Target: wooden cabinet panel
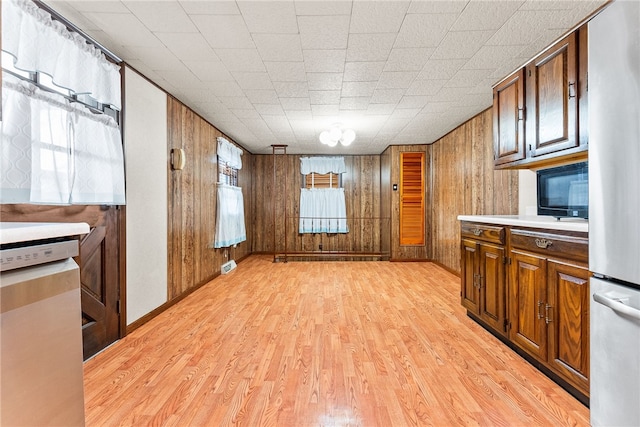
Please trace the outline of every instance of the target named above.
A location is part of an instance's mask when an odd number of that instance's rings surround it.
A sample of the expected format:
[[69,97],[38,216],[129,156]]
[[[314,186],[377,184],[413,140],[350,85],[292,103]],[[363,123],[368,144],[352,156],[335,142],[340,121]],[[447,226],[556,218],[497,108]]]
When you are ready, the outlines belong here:
[[576,33],[572,33],[526,67],[527,95],[527,140],[530,145],[530,156],[534,157],[578,146],[577,89]]
[[477,242],[472,240],[465,240],[462,240],[461,250],[462,248],[461,273],[462,282],[461,299],[462,305],[468,310],[475,313],[479,313],[479,299],[477,283],[477,274],[478,274],[476,261],[477,255]]
[[510,286],[510,317],[511,327],[509,337],[511,341],[532,355],[541,360],[546,360],[547,346],[546,326],[544,322],[544,304],[546,300],[546,264],[544,258],[536,255],[515,251],[511,252],[513,267]]
[[479,276],[480,280],[479,287],[480,302],[479,311],[481,319],[498,331],[504,332],[505,328],[505,271],[504,267],[505,253],[505,248],[488,244],[480,244],[479,259]]
[[400,245],[425,245],[425,239],[424,178],[424,153],[420,152],[401,152],[400,176],[401,180],[400,193]]
[[583,236],[536,231],[512,228],[510,236],[510,242],[513,248],[521,249],[532,252],[538,253],[547,257],[556,257],[564,259],[569,259],[584,262],[588,260],[588,238]]
[[587,268],[548,260],[548,302],[545,312],[545,319],[548,323],[549,345],[548,361],[554,369],[572,384],[588,393],[589,387],[589,297],[588,274]]
[[494,123],[494,159],[496,165],[517,161],[525,158],[524,106],[524,70],[519,70],[507,79],[499,84],[494,89],[493,101]]

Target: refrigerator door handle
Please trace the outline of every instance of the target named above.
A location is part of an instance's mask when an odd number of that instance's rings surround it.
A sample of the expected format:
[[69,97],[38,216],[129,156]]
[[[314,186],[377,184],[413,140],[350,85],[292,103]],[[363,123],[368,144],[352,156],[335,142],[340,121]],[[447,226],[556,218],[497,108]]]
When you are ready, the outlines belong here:
[[610,308],[615,311],[629,316],[635,319],[640,320],[640,310],[634,308],[600,294],[594,292],[593,297],[594,301],[599,303]]

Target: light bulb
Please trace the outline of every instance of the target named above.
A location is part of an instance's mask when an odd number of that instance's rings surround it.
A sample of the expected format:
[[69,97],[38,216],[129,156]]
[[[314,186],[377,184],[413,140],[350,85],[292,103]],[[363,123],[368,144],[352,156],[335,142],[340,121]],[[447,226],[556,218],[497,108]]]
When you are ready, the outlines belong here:
[[324,144],[329,145],[332,140],[328,131],[322,131],[319,137],[320,142]]
[[327,145],[330,147],[335,147],[337,145],[338,141],[338,140],[331,139]]
[[337,142],[342,136],[342,131],[337,127],[333,126],[329,131],[329,136],[330,134],[331,139]]
[[343,133],[343,134],[342,138],[340,142],[341,142],[343,146],[348,146],[354,141],[356,136],[354,131],[351,129],[346,129]]

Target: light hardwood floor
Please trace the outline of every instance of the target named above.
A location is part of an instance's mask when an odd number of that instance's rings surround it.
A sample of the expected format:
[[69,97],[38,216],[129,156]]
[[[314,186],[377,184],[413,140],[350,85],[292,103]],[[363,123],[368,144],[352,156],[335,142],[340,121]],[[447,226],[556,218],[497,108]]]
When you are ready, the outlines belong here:
[[459,278],[430,263],[348,262],[304,262],[272,263],[271,256],[253,256],[240,263],[234,272],[216,279],[84,364],[87,425],[161,426],[339,426],[490,425],[513,426],[544,425],[588,425],[589,410],[470,319],[459,303]]

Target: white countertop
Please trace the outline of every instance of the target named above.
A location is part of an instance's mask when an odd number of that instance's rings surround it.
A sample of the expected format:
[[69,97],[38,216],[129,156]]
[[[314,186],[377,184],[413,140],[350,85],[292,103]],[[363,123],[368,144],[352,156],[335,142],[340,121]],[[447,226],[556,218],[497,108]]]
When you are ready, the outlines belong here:
[[504,225],[513,225],[518,226],[559,230],[567,231],[588,232],[588,220],[577,218],[564,218],[558,221],[555,217],[549,216],[531,216],[509,215],[460,215],[456,218],[461,221],[468,221]]
[[12,243],[69,236],[85,234],[90,233],[89,225],[85,223],[45,223],[11,222],[0,222],[0,244]]

